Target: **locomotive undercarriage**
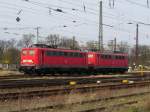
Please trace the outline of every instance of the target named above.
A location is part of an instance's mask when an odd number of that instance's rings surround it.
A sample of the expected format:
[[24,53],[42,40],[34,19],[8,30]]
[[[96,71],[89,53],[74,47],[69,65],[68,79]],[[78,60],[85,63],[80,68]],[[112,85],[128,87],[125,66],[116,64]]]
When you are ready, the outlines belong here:
[[70,68],[64,67],[66,68],[50,67],[52,68],[48,67],[40,67],[30,66],[32,67],[27,66],[23,66],[22,68],[21,66],[19,70],[24,73],[28,75],[40,75],[51,74],[49,75],[62,74],[60,75],[65,74],[73,75],[77,74],[84,75],[88,75],[92,74],[94,75],[102,73],[102,74],[115,73],[123,73],[127,71],[127,68],[107,68],[109,67],[101,68],[88,67],[80,68]]

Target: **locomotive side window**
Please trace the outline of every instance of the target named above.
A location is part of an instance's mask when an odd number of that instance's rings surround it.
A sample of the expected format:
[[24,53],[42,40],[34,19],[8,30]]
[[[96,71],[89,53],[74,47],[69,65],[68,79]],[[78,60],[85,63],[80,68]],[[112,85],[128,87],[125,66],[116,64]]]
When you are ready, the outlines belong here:
[[75,57],[75,53],[73,53],[73,57]]
[[78,57],[78,53],[74,53],[74,57]]
[[55,51],[46,51],[45,54],[46,52],[46,56],[59,56],[72,57],[82,57],[85,56],[81,53],[75,52],[69,52]]
[[55,56],[60,56],[60,52],[56,51],[55,52]]
[[115,56],[115,59],[119,59],[119,56]]
[[59,56],[59,52],[55,51],[53,51],[53,56]]
[[122,59],[122,56],[119,56],[119,59]]
[[59,52],[60,57],[61,56],[64,56],[64,52]]
[[115,59],[123,60],[127,57],[124,56],[115,56]]
[[73,53],[71,51],[69,54],[70,57],[73,57]]
[[112,55],[112,59],[115,59],[115,57],[116,56]]
[[101,58],[104,59],[104,55],[102,53]]
[[62,56],[62,52],[58,52],[57,50],[57,56]]
[[67,52],[66,52],[64,52],[64,56],[66,56],[67,58],[68,54]]
[[67,57],[70,57],[70,53],[68,51],[67,53]]
[[125,59],[125,56],[122,56],[122,59]]
[[105,59],[109,59],[109,55],[105,55]]
[[111,59],[111,55],[108,55],[108,59]]
[[120,59],[123,60],[124,58],[124,56],[120,56]]
[[118,56],[121,58],[118,58],[122,60],[123,59],[122,56]]
[[123,58],[121,55],[120,57],[121,61]]
[[27,55],[27,50],[23,50],[22,53],[23,55]]
[[79,53],[79,57],[83,57],[83,54]]
[[46,56],[52,56],[53,54],[54,53],[50,51],[46,51]]
[[111,59],[113,57],[111,55],[101,54],[101,58],[104,59]]
[[117,56],[115,54],[114,59],[117,59]]
[[34,50],[30,50],[29,53],[29,55],[33,56],[34,54],[35,56],[35,51]]
[[52,51],[46,51],[46,56],[63,56],[64,54],[64,52]]

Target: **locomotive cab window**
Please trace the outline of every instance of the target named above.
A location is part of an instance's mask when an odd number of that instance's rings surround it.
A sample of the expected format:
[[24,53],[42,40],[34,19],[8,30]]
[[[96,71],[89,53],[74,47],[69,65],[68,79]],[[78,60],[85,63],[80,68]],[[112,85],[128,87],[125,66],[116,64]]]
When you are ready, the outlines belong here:
[[23,55],[27,55],[27,50],[23,50],[22,53]]
[[35,51],[34,50],[30,50],[29,53],[29,55],[33,56],[34,54],[35,56]]

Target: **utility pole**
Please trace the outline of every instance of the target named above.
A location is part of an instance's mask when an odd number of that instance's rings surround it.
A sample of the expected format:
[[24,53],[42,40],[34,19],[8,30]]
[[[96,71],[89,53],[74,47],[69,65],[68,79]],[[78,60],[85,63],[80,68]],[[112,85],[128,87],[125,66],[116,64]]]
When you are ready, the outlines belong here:
[[147,0],[147,6],[149,9],[149,0]]
[[[136,25],[136,39],[135,52],[135,60],[134,61],[137,66],[139,63],[139,24],[143,25],[150,26],[150,24],[141,22],[137,22]],[[147,3],[149,3],[149,0],[147,0]],[[130,24],[135,24],[133,23],[127,23]]]
[[37,27],[36,30],[37,34],[37,38],[36,42],[38,45],[39,39],[39,28],[41,27]]
[[103,16],[102,12],[103,14],[102,1],[100,1],[100,4],[99,11],[100,9],[99,13],[100,11],[99,16],[99,38],[98,45],[99,51],[103,51],[103,17],[101,16]]
[[115,37],[114,42],[114,51],[116,51],[117,41]]
[[73,43],[72,48],[75,49],[75,36],[73,36]]
[[136,64],[138,64],[138,60],[139,50],[138,48],[139,48],[138,42],[139,44],[139,38],[138,40],[139,32],[139,26],[140,25],[136,24],[136,43],[135,56],[136,56],[135,60]]

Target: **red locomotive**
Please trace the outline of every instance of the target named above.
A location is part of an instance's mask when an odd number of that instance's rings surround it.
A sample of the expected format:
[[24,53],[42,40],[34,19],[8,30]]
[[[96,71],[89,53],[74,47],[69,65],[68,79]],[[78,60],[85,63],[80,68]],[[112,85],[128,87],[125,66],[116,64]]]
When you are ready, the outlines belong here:
[[49,46],[45,45],[36,44],[28,48],[23,48],[21,52],[21,56],[20,71],[22,71],[25,73],[31,74],[34,73],[40,74],[55,73],[73,73],[73,72],[78,73],[85,72],[83,73],[100,72],[123,72],[127,71],[128,67],[128,55],[124,53],[109,53],[89,52],[85,52],[77,50],[73,50],[59,49],[49,48]]

